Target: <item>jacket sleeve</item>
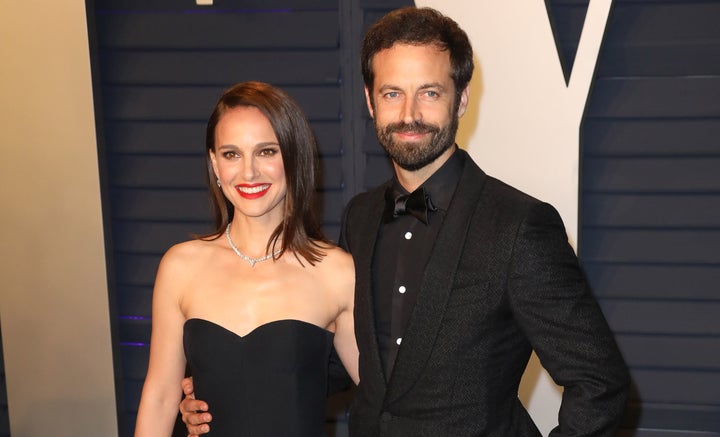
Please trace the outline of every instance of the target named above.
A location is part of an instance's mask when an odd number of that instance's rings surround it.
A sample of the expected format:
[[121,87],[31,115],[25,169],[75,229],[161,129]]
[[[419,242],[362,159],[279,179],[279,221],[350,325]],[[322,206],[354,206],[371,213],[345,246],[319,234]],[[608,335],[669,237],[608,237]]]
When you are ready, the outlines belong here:
[[513,313],[543,365],[555,382],[564,388],[558,426],[550,433],[550,437],[573,436],[613,436],[618,426],[626,405],[629,387],[628,370],[600,307],[592,294],[575,254],[569,244],[561,218],[553,206],[538,202],[528,209],[527,215],[519,228],[513,251],[508,289]]

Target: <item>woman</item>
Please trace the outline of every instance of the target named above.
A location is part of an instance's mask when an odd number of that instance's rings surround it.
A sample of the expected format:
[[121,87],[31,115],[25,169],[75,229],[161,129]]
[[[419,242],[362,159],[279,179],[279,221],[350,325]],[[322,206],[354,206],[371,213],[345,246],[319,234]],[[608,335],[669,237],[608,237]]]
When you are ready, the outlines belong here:
[[179,389],[187,361],[194,376],[195,393],[214,407],[210,436],[273,435],[306,437],[323,435],[328,360],[333,343],[349,374],[357,384],[357,350],[353,329],[354,269],[351,256],[329,243],[323,236],[312,211],[317,163],[314,136],[299,106],[281,90],[257,81],[234,85],[221,96],[209,120],[206,133],[207,165],[217,228],[210,235],[176,245],[165,254],[158,269],[153,298],[153,318],[149,367],[140,402],[135,436],[171,436],[181,394]]

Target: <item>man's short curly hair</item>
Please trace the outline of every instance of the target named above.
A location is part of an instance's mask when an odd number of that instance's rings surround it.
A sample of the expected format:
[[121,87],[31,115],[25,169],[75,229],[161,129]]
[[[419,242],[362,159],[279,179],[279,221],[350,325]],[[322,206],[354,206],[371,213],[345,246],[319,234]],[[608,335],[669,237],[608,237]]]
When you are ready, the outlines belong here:
[[374,76],[372,65],[373,57],[380,51],[391,48],[395,43],[414,45],[435,45],[441,50],[449,52],[452,70],[451,76],[455,86],[456,102],[459,102],[459,96],[467,86],[471,79],[474,67],[472,46],[467,35],[454,20],[431,8],[406,7],[395,10],[386,15],[370,27],[364,38],[361,50],[362,74],[365,85],[372,95]]

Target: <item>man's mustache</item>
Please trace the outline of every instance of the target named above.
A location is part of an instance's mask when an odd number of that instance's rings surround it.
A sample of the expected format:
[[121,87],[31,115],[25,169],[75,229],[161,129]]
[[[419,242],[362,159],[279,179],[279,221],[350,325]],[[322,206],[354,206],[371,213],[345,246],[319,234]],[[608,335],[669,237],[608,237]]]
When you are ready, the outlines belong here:
[[400,122],[387,125],[385,129],[386,134],[396,133],[417,134],[434,133],[438,133],[440,129],[437,126],[431,125],[416,121],[411,123]]

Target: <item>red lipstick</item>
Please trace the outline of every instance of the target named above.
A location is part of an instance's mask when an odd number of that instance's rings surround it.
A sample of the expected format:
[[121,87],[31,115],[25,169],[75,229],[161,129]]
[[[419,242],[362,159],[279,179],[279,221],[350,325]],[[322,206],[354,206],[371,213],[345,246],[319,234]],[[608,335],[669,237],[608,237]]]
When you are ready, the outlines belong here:
[[236,191],[238,192],[240,196],[246,199],[256,199],[261,197],[265,195],[268,191],[272,184],[266,183],[259,183],[257,184],[240,184],[235,186]]

